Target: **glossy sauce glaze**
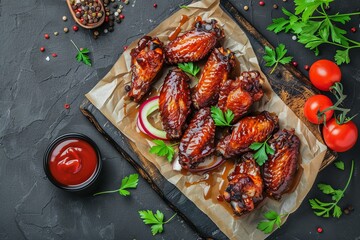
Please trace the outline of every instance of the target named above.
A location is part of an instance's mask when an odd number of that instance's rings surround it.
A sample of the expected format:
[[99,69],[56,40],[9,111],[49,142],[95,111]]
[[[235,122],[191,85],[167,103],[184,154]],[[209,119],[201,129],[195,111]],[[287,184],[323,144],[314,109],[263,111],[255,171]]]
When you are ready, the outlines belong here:
[[70,187],[79,185],[84,183],[88,181],[95,173],[98,167],[98,161],[99,161],[97,153],[91,144],[84,140],[75,138],[69,138],[60,142],[54,147],[49,156],[50,158],[48,163],[48,167],[51,175],[55,181],[64,186]]
[[169,40],[172,41],[176,38],[181,31],[181,27],[189,20],[189,17],[186,15],[182,15],[180,21],[178,25],[175,29],[168,37]]
[[161,89],[159,99],[159,109],[161,117],[163,127],[167,134],[167,137],[171,139],[177,139],[181,138],[184,128],[185,128],[186,120],[191,110],[190,107],[191,103],[189,81],[190,83],[190,78],[184,72],[177,68],[170,70],[166,77]]

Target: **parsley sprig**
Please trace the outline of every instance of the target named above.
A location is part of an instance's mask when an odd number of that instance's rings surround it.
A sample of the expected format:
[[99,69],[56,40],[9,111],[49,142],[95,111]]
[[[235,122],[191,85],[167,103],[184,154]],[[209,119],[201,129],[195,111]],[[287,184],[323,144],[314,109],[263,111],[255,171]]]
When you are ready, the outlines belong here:
[[323,44],[329,44],[338,47],[334,56],[335,61],[339,65],[343,63],[350,63],[349,50],[360,47],[360,42],[355,41],[346,37],[345,35],[347,31],[337,26],[339,24],[343,25],[351,20],[351,16],[360,15],[360,12],[356,12],[343,14],[337,13],[329,16],[324,9],[335,0],[319,0],[315,1],[301,0],[295,0],[295,14],[283,8],[282,11],[286,17],[277,18],[273,19],[273,23],[269,25],[267,29],[276,33],[283,32],[296,34],[299,42],[305,45],[305,47],[315,52],[315,56],[319,54],[319,50],[318,47]]
[[227,127],[232,126],[231,123],[234,118],[234,114],[233,113],[229,108],[225,113],[218,107],[211,106],[211,115],[214,121],[216,126]]
[[107,191],[104,191],[93,194],[93,196],[95,196],[105,194],[118,192],[120,195],[125,196],[129,196],[130,194],[130,192],[126,189],[133,189],[137,188],[139,175],[137,174],[132,174],[128,176],[127,176],[122,179],[121,186],[119,189]]
[[330,217],[331,212],[332,212],[332,216],[338,218],[342,215],[342,211],[340,207],[338,206],[338,202],[343,198],[344,194],[344,193],[347,189],[351,181],[353,175],[354,165],[354,161],[352,161],[350,173],[348,180],[344,189],[335,189],[331,186],[327,184],[318,184],[318,188],[326,195],[330,195],[333,201],[331,202],[323,202],[317,199],[318,198],[310,199],[309,201],[310,205],[313,210],[315,215],[327,218]]
[[268,159],[268,154],[272,155],[276,152],[275,151],[267,142],[269,140],[270,136],[263,142],[256,142],[252,143],[249,147],[250,149],[256,151],[254,155],[254,157],[259,166],[262,166]]
[[153,144],[154,143],[156,144],[150,148],[149,152],[153,154],[155,154],[159,156],[165,156],[170,163],[172,162],[175,151],[173,147],[173,146],[177,145],[177,143],[170,145],[165,144],[165,142],[161,140],[153,140]]
[[158,210],[157,210],[155,214],[150,210],[142,210],[138,212],[140,216],[140,217],[146,225],[152,225],[151,228],[152,235],[156,235],[158,233],[162,233],[163,231],[163,225],[166,224],[172,220],[176,215],[176,213],[170,218],[166,221],[164,223],[164,214]]
[[334,163],[335,167],[339,169],[340,170],[344,171],[345,168],[344,163],[344,162],[340,160]]
[[88,55],[90,52],[88,48],[79,49],[75,43],[74,44],[73,40],[70,40],[74,46],[77,50],[78,51],[76,56],[76,60],[79,62],[83,62],[86,65],[90,66],[92,65],[90,57]]
[[286,215],[288,214],[280,215],[276,212],[272,210],[270,210],[264,214],[264,217],[268,220],[263,220],[258,223],[257,228],[258,229],[262,231],[266,234],[267,234],[271,233],[274,229],[274,228],[276,225],[279,229],[281,225],[281,217]]
[[270,73],[271,74],[272,74],[278,65],[279,63],[284,64],[285,64],[289,63],[292,59],[292,57],[290,56],[285,57],[286,53],[287,53],[287,49],[286,49],[284,44],[279,44],[274,50],[267,46],[265,46],[265,54],[263,57],[263,58],[266,62],[265,66],[270,67],[274,66],[273,67]]
[[189,74],[195,77],[196,77],[196,76],[199,72],[200,71],[200,67],[199,67],[192,62],[187,62],[189,63],[179,63],[178,66],[180,69]]

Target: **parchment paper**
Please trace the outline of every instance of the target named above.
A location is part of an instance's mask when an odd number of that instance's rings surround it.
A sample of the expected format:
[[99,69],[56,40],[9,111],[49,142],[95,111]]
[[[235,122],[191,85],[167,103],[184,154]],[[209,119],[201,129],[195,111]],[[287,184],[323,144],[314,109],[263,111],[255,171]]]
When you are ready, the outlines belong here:
[[[165,178],[172,183],[200,209],[211,218],[221,231],[231,239],[257,240],[264,239],[267,235],[256,229],[257,223],[263,219],[262,215],[269,210],[274,210],[281,214],[295,212],[312,186],[326,152],[326,146],[319,142],[310,131],[293,112],[272,90],[264,74],[262,73],[252,47],[246,35],[241,29],[219,6],[219,0],[203,0],[189,5],[189,9],[182,9],[171,16],[147,35],[159,37],[166,45],[170,33],[176,28],[180,19],[183,14],[188,15],[190,19],[182,28],[182,32],[190,29],[196,16],[200,16],[205,20],[211,18],[216,19],[224,29],[226,37],[223,43],[224,47],[236,52],[237,64],[235,75],[241,71],[252,70],[258,70],[264,78],[263,87],[266,93],[263,99],[253,108],[257,111],[267,110],[278,114],[281,128],[294,128],[301,141],[300,149],[302,160],[301,166],[303,170],[299,183],[294,192],[284,195],[280,202],[269,199],[265,199],[258,208],[251,213],[241,217],[236,217],[222,205],[211,199],[205,200],[204,195],[211,187],[205,182],[186,187],[185,184],[200,180],[205,177],[193,174],[184,175],[173,170],[171,165],[165,159],[149,153],[149,149],[152,144],[151,139],[142,134],[136,126],[136,118],[138,110],[138,106],[127,98],[124,86],[131,81],[130,66],[130,50],[136,46],[138,40],[134,41],[121,56],[110,71],[86,96],[92,104],[96,107],[127,137],[136,145],[136,151],[154,164]],[[152,95],[158,95],[157,91],[162,84],[165,76],[171,67],[167,65],[153,88]],[[217,184],[227,184],[218,177]],[[155,122],[160,123],[156,115],[152,117]],[[221,169],[214,174],[220,175],[224,173]],[[196,83],[194,79],[192,84]]]

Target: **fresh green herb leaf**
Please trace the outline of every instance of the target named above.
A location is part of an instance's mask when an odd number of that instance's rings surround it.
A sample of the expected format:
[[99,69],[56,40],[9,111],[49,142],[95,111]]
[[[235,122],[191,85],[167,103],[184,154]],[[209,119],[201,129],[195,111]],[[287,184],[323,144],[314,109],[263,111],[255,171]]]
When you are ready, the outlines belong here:
[[125,196],[129,196],[130,194],[130,192],[126,189],[133,189],[137,188],[139,176],[138,174],[132,174],[128,176],[127,176],[122,179],[122,182],[120,188],[115,190],[105,191],[99,192],[92,195],[95,196],[105,194],[118,192],[120,195]]
[[249,147],[250,149],[255,151],[254,157],[259,166],[261,166],[268,160],[268,156],[269,154],[272,155],[276,152],[275,151],[267,142],[270,137],[263,142],[256,142],[252,143]]
[[140,216],[140,217],[146,225],[152,225],[151,228],[152,235],[155,235],[163,232],[163,225],[169,222],[175,217],[176,213],[168,220],[165,223],[164,220],[164,214],[158,210],[157,210],[155,214],[150,210],[142,210],[138,212]]
[[92,65],[90,57],[87,55],[90,53],[89,49],[85,48],[84,48],[80,50],[77,46],[73,41],[74,40],[70,40],[77,50],[78,51],[76,56],[76,60],[79,62],[82,62],[87,65],[90,66]]
[[258,223],[257,228],[258,229],[262,231],[266,234],[269,234],[274,230],[275,224],[279,229],[281,225],[281,215],[280,215],[276,212],[271,210],[265,213],[264,216],[267,220],[263,220]]
[[190,8],[186,5],[180,5],[178,6],[182,9],[188,9]]
[[232,126],[231,123],[234,118],[234,115],[232,111],[228,109],[225,113],[218,107],[211,106],[211,115],[214,121],[216,126],[221,126],[223,127]]
[[266,53],[263,57],[263,58],[266,62],[265,66],[271,67],[273,66],[272,70],[271,70],[270,74],[272,74],[276,67],[277,67],[278,63],[285,64],[291,62],[292,58],[291,56],[285,57],[287,50],[284,44],[279,44],[274,50],[267,46],[265,46],[265,53]]
[[192,62],[188,62],[190,63],[179,63],[178,66],[180,69],[187,73],[192,75],[192,76],[196,77],[196,76],[199,72],[200,71],[200,67],[199,67]]
[[345,169],[344,162],[340,160],[334,163],[334,164],[336,167],[337,168],[340,170],[344,170]]
[[318,188],[325,194],[327,195],[331,195],[332,197],[333,202],[323,202],[317,199],[317,198],[309,200],[310,205],[315,215],[327,218],[330,217],[331,211],[333,217],[338,218],[342,215],[342,211],[340,207],[338,206],[338,202],[343,198],[344,194],[344,193],[347,189],[351,181],[353,175],[354,165],[354,161],[352,161],[350,173],[348,180],[343,190],[338,189],[334,189],[330,185],[326,184],[318,184]]
[[175,151],[173,147],[173,146],[177,144],[171,145],[169,145],[165,144],[165,142],[161,140],[153,140],[153,141],[156,145],[151,147],[149,151],[150,153],[155,154],[162,157],[163,156],[165,156],[170,163],[172,162]]

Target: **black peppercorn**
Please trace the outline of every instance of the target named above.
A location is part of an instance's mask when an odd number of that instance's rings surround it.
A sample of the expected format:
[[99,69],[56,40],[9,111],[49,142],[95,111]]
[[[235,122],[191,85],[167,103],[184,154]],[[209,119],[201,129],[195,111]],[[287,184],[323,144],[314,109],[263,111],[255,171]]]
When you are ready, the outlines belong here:
[[114,28],[110,26],[108,29],[109,32],[113,32],[114,30]]
[[128,92],[132,89],[131,88],[130,85],[125,85],[125,91]]

